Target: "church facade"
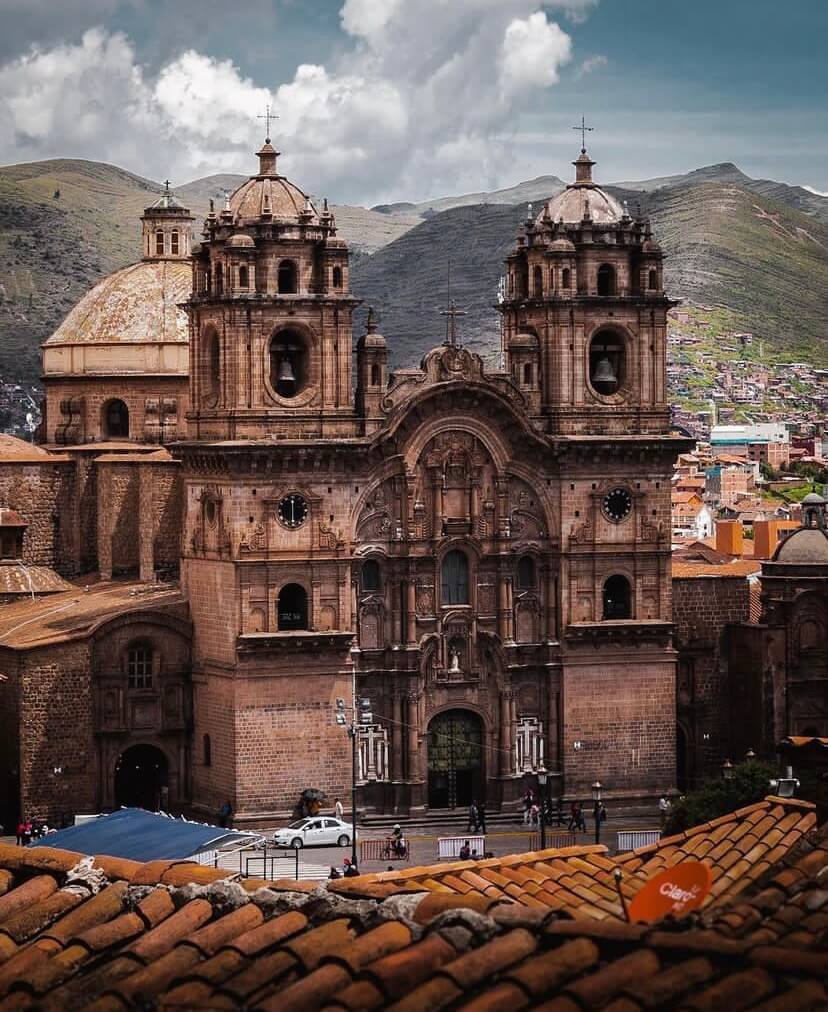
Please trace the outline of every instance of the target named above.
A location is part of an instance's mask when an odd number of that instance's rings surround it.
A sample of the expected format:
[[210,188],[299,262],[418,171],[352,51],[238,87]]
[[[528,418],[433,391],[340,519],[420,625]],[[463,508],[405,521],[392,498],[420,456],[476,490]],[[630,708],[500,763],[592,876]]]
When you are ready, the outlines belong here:
[[[666,313],[661,251],[645,220],[636,220],[592,179],[593,162],[582,150],[573,183],[524,222],[507,262],[501,301],[503,368],[490,371],[454,334],[426,354],[419,369],[389,371],[387,343],[372,319],[353,349],[348,250],[326,205],[319,208],[280,172],[269,139],[258,153],[259,169],[204,223],[204,241],[190,246],[189,214],[172,201],[144,215],[144,267],[163,288],[185,259],[192,273],[167,337],[128,353],[148,366],[94,377],[95,393],[59,390],[84,381],[57,358],[76,355],[67,326],[44,350],[56,367],[47,383],[46,440],[95,503],[92,558],[105,579],[137,573],[144,582],[131,598],[101,588],[96,620],[82,606],[53,629],[49,603],[11,605],[34,610],[53,640],[19,632],[17,614],[0,624],[0,658],[13,675],[6,691],[19,724],[36,664],[71,641],[86,720],[74,791],[54,753],[42,748],[20,772],[24,808],[48,811],[57,767],[63,792],[89,811],[124,800],[127,749],[144,749],[134,766],[156,780],[155,799],[213,814],[229,800],[240,823],[264,822],[291,810],[305,786],[344,796],[351,779],[351,743],[341,720],[356,727],[359,804],[372,811],[400,813],[466,806],[476,798],[493,808],[514,806],[538,768],[551,770],[566,797],[585,797],[596,779],[618,803],[652,798],[675,787],[676,661],[671,625],[670,482],[674,457],[690,443],[670,430],[666,383]],[[153,589],[160,555],[167,566],[171,537],[178,546],[179,579]],[[81,571],[73,558],[53,563],[65,575]],[[164,501],[154,500],[155,474],[164,474]],[[181,349],[187,347],[186,388],[182,387]]]

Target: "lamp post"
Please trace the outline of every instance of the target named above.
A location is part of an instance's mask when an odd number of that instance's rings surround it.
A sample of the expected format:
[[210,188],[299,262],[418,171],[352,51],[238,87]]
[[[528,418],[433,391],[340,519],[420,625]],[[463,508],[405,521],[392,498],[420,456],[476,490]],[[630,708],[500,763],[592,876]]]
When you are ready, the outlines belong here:
[[745,762],[753,762],[756,758],[756,754],[752,748],[749,748],[745,756]]
[[546,850],[546,796],[548,780],[548,772],[542,764],[538,770],[537,777],[540,790],[540,850]]
[[[346,714],[346,705],[344,698],[336,698],[336,724],[347,727],[347,732],[351,740],[351,797],[352,819],[351,848],[351,863],[358,868],[357,857],[357,804],[356,800],[358,759],[357,755],[358,735],[358,727],[356,707],[356,699],[352,715],[352,719],[349,725]],[[370,723],[370,700],[362,697],[359,701],[359,721],[365,723]]]
[[595,824],[595,843],[599,845],[600,841],[601,808],[602,786],[599,780],[592,784],[592,795],[594,803],[593,813]]
[[730,780],[734,777],[734,769],[733,765],[729,759],[725,759],[722,765],[721,770],[723,779]]

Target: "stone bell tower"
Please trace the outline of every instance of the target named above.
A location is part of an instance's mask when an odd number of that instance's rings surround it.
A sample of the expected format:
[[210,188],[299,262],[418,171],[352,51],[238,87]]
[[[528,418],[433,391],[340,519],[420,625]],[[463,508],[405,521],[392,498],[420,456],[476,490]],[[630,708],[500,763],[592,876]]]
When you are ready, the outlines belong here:
[[211,208],[204,225],[204,242],[193,251],[193,291],[188,306],[190,321],[191,436],[198,439],[260,438],[269,436],[297,438],[348,435],[356,430],[351,385],[351,315],[356,302],[349,294],[348,248],[337,236],[334,216],[325,203],[319,212],[308,196],[277,170],[278,153],[267,139],[258,153],[259,169],[229,197],[220,213]]
[[142,229],[142,259],[147,260],[187,260],[191,255],[193,217],[188,209],[182,206],[171,192],[167,180],[163,195],[146,209],[141,217]]
[[671,304],[663,289],[661,248],[653,239],[647,220],[633,220],[623,206],[592,179],[593,161],[583,148],[575,162],[576,178],[561,194],[546,202],[539,215],[528,214],[507,265],[505,297],[500,307],[504,317],[503,349],[507,367],[525,395],[534,416],[542,418],[548,433],[594,434],[667,432],[669,417],[666,386],[666,314]]

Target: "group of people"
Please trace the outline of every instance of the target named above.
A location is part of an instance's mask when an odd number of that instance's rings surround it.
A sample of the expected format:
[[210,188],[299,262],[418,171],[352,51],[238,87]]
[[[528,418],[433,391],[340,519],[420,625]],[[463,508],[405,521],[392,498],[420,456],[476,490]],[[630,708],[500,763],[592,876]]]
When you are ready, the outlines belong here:
[[38,840],[57,831],[57,830],[48,826],[45,822],[35,819],[22,818],[18,823],[16,829],[16,843],[20,846],[25,846],[34,840]]
[[479,800],[474,800],[470,806],[469,813],[468,832],[477,834],[479,833],[486,834],[486,817],[485,804]]
[[329,879],[338,879],[342,877],[355,877],[360,875],[356,861],[346,857],[343,862],[343,867],[341,871],[335,866],[330,867]]
[[[460,860],[477,860],[481,859],[481,854],[480,856],[475,848],[470,848],[470,840],[465,840],[459,851],[458,856]],[[493,852],[487,851],[482,856],[483,859],[493,858],[494,856]]]
[[[534,791],[531,787],[526,790],[522,800],[523,808],[523,825],[538,825],[543,811],[545,825],[563,825],[564,813],[559,803],[554,804],[547,800],[540,803]],[[585,813],[581,801],[575,800],[570,803],[567,829],[571,832],[587,832]],[[594,816],[603,823],[607,817],[607,813],[602,801],[597,801]]]

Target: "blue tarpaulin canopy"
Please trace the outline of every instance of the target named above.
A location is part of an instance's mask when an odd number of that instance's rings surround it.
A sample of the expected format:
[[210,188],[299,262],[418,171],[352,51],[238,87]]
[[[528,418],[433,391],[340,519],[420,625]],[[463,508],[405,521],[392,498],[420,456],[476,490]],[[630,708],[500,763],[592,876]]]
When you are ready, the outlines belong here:
[[206,851],[211,851],[234,841],[251,842],[259,838],[258,834],[233,830],[195,822],[134,808],[123,808],[117,811],[43,837],[36,844],[65,849],[85,854],[114,856],[143,862],[160,859],[181,859],[190,858]]

